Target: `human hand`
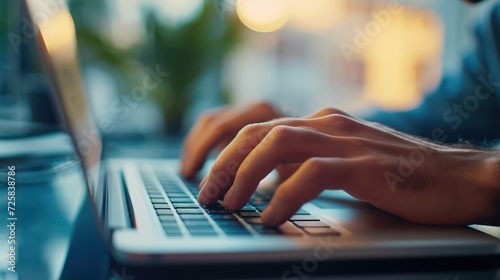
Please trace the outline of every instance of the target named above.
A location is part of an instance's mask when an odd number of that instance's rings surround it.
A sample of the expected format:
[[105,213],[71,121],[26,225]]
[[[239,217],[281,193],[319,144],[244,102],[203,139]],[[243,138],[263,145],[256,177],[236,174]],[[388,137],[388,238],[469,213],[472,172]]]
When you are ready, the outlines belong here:
[[210,151],[216,148],[222,149],[233,139],[240,129],[249,124],[263,122],[282,117],[284,116],[271,105],[267,103],[261,102],[253,104],[234,107],[223,107],[204,112],[198,120],[187,136],[182,149],[181,166],[181,174],[187,178],[193,177],[202,167]]
[[353,118],[334,109],[324,109],[316,114],[324,117],[300,118],[282,118],[245,126],[219,156],[201,186],[199,202],[203,204],[211,204],[224,196],[223,206],[231,210],[239,209],[248,201],[262,179],[278,166],[294,166],[296,171],[278,187],[269,205],[262,214],[263,222],[274,226],[283,223],[305,203],[315,198],[325,189],[341,189],[361,200],[413,222],[429,224],[466,224],[489,219],[498,214],[498,205],[495,210],[494,200],[499,198],[500,166],[498,153],[441,145],[395,131],[382,125]]
[[[249,124],[258,123],[284,117],[284,115],[268,103],[262,102],[235,107],[224,107],[205,112],[198,120],[195,125],[186,138],[183,147],[181,163],[181,174],[187,178],[193,177],[202,167],[209,152],[215,148],[220,151],[228,145],[236,135],[240,129]],[[287,165],[279,165],[275,168],[278,172],[279,178],[278,182],[282,182],[297,170],[300,165],[285,164]],[[335,113],[346,114],[342,111],[328,108],[329,109],[320,110],[304,118],[315,118],[324,116]]]

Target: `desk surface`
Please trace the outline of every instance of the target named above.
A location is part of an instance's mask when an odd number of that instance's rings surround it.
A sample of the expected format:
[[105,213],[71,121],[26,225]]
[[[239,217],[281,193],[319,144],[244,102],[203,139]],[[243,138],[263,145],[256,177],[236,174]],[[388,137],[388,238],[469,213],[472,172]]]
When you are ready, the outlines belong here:
[[[6,271],[8,264],[3,259],[0,263],[0,279],[136,279],[150,279],[156,276],[166,278],[179,279],[179,274],[187,273],[190,278],[198,277],[208,279],[226,279],[238,277],[268,279],[282,278],[283,273],[291,264],[265,264],[249,266],[219,267],[198,267],[194,272],[188,268],[143,268],[125,267],[111,262],[104,245],[99,236],[93,217],[83,178],[77,168],[72,173],[54,174],[53,183],[36,185],[23,185],[22,174],[17,174],[16,207],[16,274]],[[367,261],[363,263],[320,263],[320,269],[310,274],[308,279],[331,279],[331,274],[341,274],[340,279],[493,279],[500,279],[500,260],[424,260],[402,263],[397,260],[387,260],[381,263]],[[6,241],[10,230],[5,226],[0,226],[0,256],[6,256],[8,250]],[[0,193],[1,208],[5,210],[7,199],[7,189],[1,186]],[[114,147],[115,152],[125,153],[129,146]],[[7,223],[7,211],[1,210],[0,219]],[[172,155],[176,151],[164,151],[162,155]],[[148,155],[146,151],[141,155]]]

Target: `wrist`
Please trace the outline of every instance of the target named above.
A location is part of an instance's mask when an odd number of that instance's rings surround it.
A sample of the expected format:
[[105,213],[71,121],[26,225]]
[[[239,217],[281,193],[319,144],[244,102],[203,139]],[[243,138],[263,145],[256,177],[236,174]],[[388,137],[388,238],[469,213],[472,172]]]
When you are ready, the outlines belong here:
[[473,184],[471,187],[475,189],[476,197],[472,196],[468,199],[473,201],[475,212],[472,218],[472,223],[495,225],[500,225],[500,153],[489,151],[484,153],[484,156],[480,156],[472,174],[477,180],[477,184]]

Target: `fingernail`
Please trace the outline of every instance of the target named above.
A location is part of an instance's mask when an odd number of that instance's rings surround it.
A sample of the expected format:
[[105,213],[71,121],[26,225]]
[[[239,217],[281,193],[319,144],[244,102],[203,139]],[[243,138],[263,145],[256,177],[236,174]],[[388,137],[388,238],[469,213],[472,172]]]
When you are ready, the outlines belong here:
[[261,216],[262,221],[266,224],[273,225],[275,225],[279,218],[272,205],[270,205],[266,207]]

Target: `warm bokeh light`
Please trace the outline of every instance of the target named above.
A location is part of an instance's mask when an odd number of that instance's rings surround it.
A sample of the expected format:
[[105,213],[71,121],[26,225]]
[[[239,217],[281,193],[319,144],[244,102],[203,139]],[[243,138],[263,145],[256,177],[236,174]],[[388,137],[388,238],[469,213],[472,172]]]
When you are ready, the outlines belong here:
[[436,61],[442,41],[442,33],[438,20],[430,13],[423,11],[413,11],[406,9],[399,14],[394,15],[391,22],[386,27],[382,27],[380,33],[374,37],[362,54],[366,63],[365,82],[365,95],[379,106],[388,109],[406,110],[416,106],[421,102],[423,89],[420,78],[424,66]]
[[238,0],[236,8],[239,19],[248,27],[253,30],[260,32],[271,32],[279,29],[285,25],[288,20],[290,14],[288,2],[287,0]]
[[333,1],[329,0],[288,0],[290,5],[290,25],[297,29],[307,31],[319,31],[336,26],[338,24],[343,20],[346,13],[346,4],[345,0],[337,0]]

